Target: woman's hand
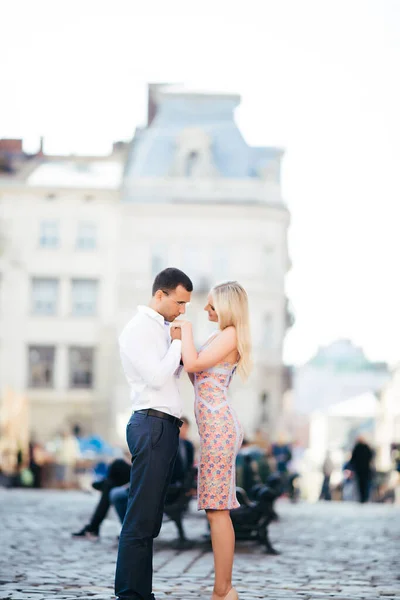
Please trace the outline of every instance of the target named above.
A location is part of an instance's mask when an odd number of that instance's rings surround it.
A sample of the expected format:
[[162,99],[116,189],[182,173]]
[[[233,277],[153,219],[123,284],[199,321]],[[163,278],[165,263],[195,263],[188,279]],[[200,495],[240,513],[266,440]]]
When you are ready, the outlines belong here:
[[176,320],[171,323],[171,328],[175,328],[186,329],[192,327],[192,323],[190,321],[184,320]]
[[183,320],[176,320],[171,323],[170,332],[172,340],[173,339],[182,339],[182,334],[185,330],[185,332],[191,331],[191,322]]

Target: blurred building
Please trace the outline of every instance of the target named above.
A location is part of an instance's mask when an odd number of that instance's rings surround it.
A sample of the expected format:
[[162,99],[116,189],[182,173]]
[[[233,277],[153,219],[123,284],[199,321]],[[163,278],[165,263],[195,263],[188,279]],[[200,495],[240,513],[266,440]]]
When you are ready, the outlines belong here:
[[332,405],[322,411],[313,412],[310,419],[310,436],[309,447],[312,455],[316,462],[322,462],[327,452],[340,450],[346,453],[350,452],[358,435],[363,435],[371,445],[375,445],[375,432],[380,409],[379,395],[372,392],[368,392],[352,397]]
[[375,438],[377,450],[377,459],[379,468],[383,470],[389,469],[393,463],[393,458],[392,451],[396,446],[400,451],[400,364],[392,371],[390,380],[384,387],[380,395],[380,399]]
[[293,388],[294,392],[293,405],[295,411],[300,414],[309,414],[316,410],[327,410],[330,406],[367,392],[379,392],[391,377],[387,363],[381,362],[372,362],[367,359],[361,348],[356,346],[349,340],[336,340],[328,346],[320,348],[312,359],[304,365],[295,368],[293,372]]
[[[304,439],[305,423],[308,422],[307,431],[312,434],[313,440],[309,439],[310,446],[321,446],[323,454],[325,446],[341,444],[348,431],[343,430],[340,439],[335,437],[337,430],[333,424],[340,422],[332,418],[337,408],[340,414],[342,407],[345,412],[355,409],[354,418],[363,418],[360,414],[363,403],[363,399],[375,397],[391,377],[387,363],[368,361],[361,348],[357,347],[349,340],[338,340],[328,346],[320,348],[312,359],[305,364],[293,369],[293,387],[292,398],[294,437],[298,435],[296,428],[301,423],[301,433]],[[324,421],[330,414],[332,427],[329,434],[325,426],[315,425],[320,417]],[[370,407],[365,406],[366,418],[370,417]]]
[[375,461],[378,470],[389,470],[393,463],[391,453],[392,447],[400,443],[400,369],[395,369],[391,378],[379,393],[367,392],[330,406],[326,411],[313,413],[310,425],[310,448],[315,456],[324,456],[327,450],[342,450],[347,453],[352,449],[358,435],[363,435],[374,449],[376,454]]
[[[232,396],[248,435],[260,427],[272,433],[281,413],[283,393],[289,384],[282,358],[284,336],[292,321],[284,288],[285,276],[290,266],[287,247],[289,214],[281,196],[280,171],[282,152],[279,148],[249,148],[235,122],[233,113],[241,101],[237,95],[191,92],[173,86],[150,86],[148,126],[137,130],[128,148],[118,144],[109,157],[46,157],[42,152],[0,175],[0,236],[2,240],[0,306],[0,390],[11,388],[29,394],[32,429],[46,437],[67,421],[112,438],[117,430],[123,437],[130,406],[128,388],[120,370],[116,341],[118,332],[132,315],[138,303],[148,303],[154,275],[166,266],[177,266],[188,272],[196,285],[188,315],[193,321],[198,343],[204,342],[211,329],[203,310],[208,290],[216,281],[237,278],[249,292],[255,360],[254,374],[245,386],[236,380]],[[193,392],[188,381],[181,381],[187,415],[192,415]]]
[[353,446],[357,436],[363,434],[379,454],[379,445],[377,436],[382,408],[382,390],[390,379],[390,372],[387,363],[369,361],[361,349],[348,340],[339,340],[327,346],[320,348],[314,357],[306,364],[294,369],[293,382],[294,437],[299,437],[299,432],[304,435],[305,423],[307,423],[308,437],[306,441],[308,462],[302,475],[305,493],[307,497],[314,500],[318,498],[322,482],[321,466],[328,450],[330,451],[339,473],[346,457]]
[[[199,343],[205,340],[209,332],[209,325],[203,309],[209,289],[215,282],[231,278],[238,279],[249,292],[256,367],[250,383],[243,386],[235,382],[233,397],[247,432],[251,434],[257,426],[272,429],[280,412],[286,377],[282,359],[282,347],[289,319],[284,287],[285,275],[290,265],[287,247],[288,211],[281,197],[280,172],[282,151],[276,148],[253,148],[248,146],[234,120],[234,112],[240,102],[239,96],[182,90],[178,87],[156,86],[150,89],[150,116],[148,126],[136,133],[126,165],[122,193],[120,244],[120,283],[118,293],[120,327],[132,312],[132,303],[147,301],[152,279],[157,272],[168,265],[180,267],[192,277],[195,289],[189,313]],[[117,394],[119,413],[126,400],[126,388],[122,379]],[[188,383],[183,390],[187,404],[186,412],[192,413],[192,391]]]
[[108,434],[108,423],[112,421],[110,395],[115,376],[116,250],[118,236],[119,190],[124,161],[124,147],[116,146],[112,155],[103,159],[96,157],[54,157],[41,155],[25,157],[20,153],[15,159],[8,153],[9,170],[0,172],[0,391],[3,415],[10,413],[5,405],[11,393],[26,394],[29,400],[30,428],[40,437],[48,437],[67,425],[80,424],[87,430]]

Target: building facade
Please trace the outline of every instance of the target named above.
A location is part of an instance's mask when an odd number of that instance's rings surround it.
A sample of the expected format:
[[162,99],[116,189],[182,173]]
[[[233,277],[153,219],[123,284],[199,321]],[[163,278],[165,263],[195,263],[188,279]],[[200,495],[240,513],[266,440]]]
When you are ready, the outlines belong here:
[[21,180],[18,175],[3,177],[0,184],[0,235],[2,240],[0,258],[0,392],[3,403],[15,393],[28,396],[30,428],[41,439],[47,439],[66,426],[79,424],[85,429],[108,435],[108,424],[112,418],[110,399],[115,367],[106,368],[115,353],[115,273],[119,194],[118,190],[122,171],[122,157],[116,154],[108,160],[47,158],[33,159],[27,177]]
[[[128,147],[118,146],[108,158],[49,158],[41,155],[32,161],[24,179],[10,172],[0,178],[1,283],[0,296],[0,386],[2,397],[9,388],[28,394],[32,428],[40,437],[48,437],[65,424],[79,424],[87,431],[97,431],[112,441],[123,440],[126,418],[130,411],[129,391],[120,369],[116,342],[118,333],[140,303],[148,303],[154,275],[167,265],[185,269],[194,282],[193,300],[188,310],[199,345],[210,334],[210,327],[203,309],[209,289],[216,282],[233,278],[239,280],[249,292],[255,368],[248,384],[235,381],[231,395],[248,436],[261,426],[272,435],[278,418],[287,380],[282,358],[283,341],[290,319],[284,286],[285,276],[290,266],[287,247],[289,214],[281,196],[280,171],[282,151],[275,148],[250,148],[235,124],[234,112],[241,99],[236,96],[190,92],[163,86],[150,87],[151,113],[147,127],[138,130]],[[193,415],[193,391],[183,375],[181,382],[186,414]]]
[[393,466],[394,456],[394,450],[397,449],[397,461],[399,461],[400,455],[400,365],[392,369],[390,381],[384,387],[380,395],[379,411],[378,415],[375,440],[377,448],[377,460],[379,468],[383,470],[387,470]]
[[325,347],[320,347],[314,357],[305,364],[294,369],[293,378],[293,410],[298,414],[304,414],[308,415],[317,410],[326,411],[331,406],[368,392],[379,392],[390,379],[389,366],[383,362],[371,362],[365,355],[361,348],[354,345],[350,340],[340,339]]

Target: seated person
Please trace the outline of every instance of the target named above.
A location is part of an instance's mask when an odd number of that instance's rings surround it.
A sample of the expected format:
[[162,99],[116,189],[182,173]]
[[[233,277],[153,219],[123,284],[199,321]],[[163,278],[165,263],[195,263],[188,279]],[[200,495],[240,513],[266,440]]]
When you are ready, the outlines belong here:
[[[189,427],[189,421],[186,417],[182,417],[183,424],[180,430],[180,435],[178,453],[176,459],[169,489],[167,493],[166,502],[173,501],[175,496],[179,493],[179,488],[183,486],[186,476],[193,471],[194,455],[194,447],[191,441],[187,439]],[[111,490],[110,501],[114,506],[122,524],[124,518],[127,506],[129,491],[129,484]]]
[[268,478],[271,473],[269,467],[266,452],[244,438],[241,449],[240,449],[236,459],[236,478],[237,486],[243,488],[248,496],[251,497],[252,488],[261,483],[266,483]]
[[85,538],[97,540],[99,536],[99,529],[108,512],[110,505],[110,493],[112,489],[125,485],[129,485],[130,477],[130,455],[126,452],[126,459],[115,459],[109,466],[106,478],[93,484],[93,487],[101,492],[101,496],[89,522],[79,531],[73,533],[72,536],[76,538]]
[[[122,459],[116,459],[110,466],[106,478],[100,482],[93,484],[95,488],[100,490],[102,494],[98,504],[88,524],[79,531],[72,534],[73,537],[78,538],[98,539],[100,526],[107,514],[111,503],[113,504],[122,523],[125,514],[128,498],[130,475],[130,462]],[[194,453],[194,448],[192,443],[187,438],[189,427],[189,422],[186,417],[182,417],[183,424],[180,430],[180,440],[178,453],[171,481],[171,485],[177,486],[182,485],[187,473],[193,469]]]

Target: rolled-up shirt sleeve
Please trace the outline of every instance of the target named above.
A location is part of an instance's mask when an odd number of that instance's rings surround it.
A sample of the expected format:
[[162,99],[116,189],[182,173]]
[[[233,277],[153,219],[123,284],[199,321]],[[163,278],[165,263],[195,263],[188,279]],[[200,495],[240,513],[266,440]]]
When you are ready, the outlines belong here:
[[172,377],[180,364],[181,354],[181,340],[173,340],[165,355],[161,360],[155,356],[151,341],[148,337],[148,333],[139,326],[131,329],[122,333],[119,339],[120,351],[131,363],[137,373],[150,388],[159,389],[167,382],[168,378]]

